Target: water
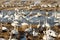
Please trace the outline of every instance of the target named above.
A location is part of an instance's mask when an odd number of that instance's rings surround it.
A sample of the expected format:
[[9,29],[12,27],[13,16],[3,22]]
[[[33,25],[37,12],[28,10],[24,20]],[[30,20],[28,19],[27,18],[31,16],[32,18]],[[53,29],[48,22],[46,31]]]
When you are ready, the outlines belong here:
[[[46,17],[44,16],[40,16],[42,17],[35,17],[31,19],[28,21],[24,18],[23,18],[18,21],[22,22],[33,23],[39,23],[39,19],[42,23],[43,22],[46,20]],[[31,12],[34,12],[31,14],[35,14],[39,12],[39,13],[44,14],[46,13],[46,11],[34,10],[30,11],[24,10],[25,14],[27,15]],[[12,10],[10,11],[4,10],[2,10],[1,14],[2,12],[4,18],[5,15],[14,15],[16,11]],[[50,18],[52,19],[47,19],[48,21],[50,24],[53,23],[54,19],[56,18],[52,17]],[[13,19],[12,17],[12,20],[8,20],[8,18],[4,19],[2,19],[2,22],[12,22]],[[53,12],[55,11],[50,11],[48,12],[50,16],[55,13]],[[26,16],[27,20],[28,18],[29,20],[30,16]],[[21,9],[20,12],[22,11]],[[1,22],[1,17],[0,20]]]
[[25,37],[19,40],[26,40],[26,36],[23,36]]

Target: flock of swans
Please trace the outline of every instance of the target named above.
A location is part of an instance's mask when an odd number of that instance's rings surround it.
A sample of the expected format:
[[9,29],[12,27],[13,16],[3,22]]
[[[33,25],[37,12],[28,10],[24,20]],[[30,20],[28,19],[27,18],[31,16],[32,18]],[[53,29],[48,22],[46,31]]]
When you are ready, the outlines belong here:
[[[35,15],[31,17],[30,15],[32,15],[32,12],[29,13],[31,14],[26,15],[26,14],[23,10],[20,12],[16,9],[15,8],[16,12],[12,15],[10,14],[12,14],[9,10],[8,14],[6,13],[6,15],[4,15],[5,13],[1,12],[3,13],[0,13],[0,21],[6,21],[4,22],[8,21],[6,22],[16,20],[20,21],[21,19],[21,22],[23,18],[24,19],[28,21],[30,21],[32,18],[41,16],[43,14],[38,13]],[[29,17],[29,18],[26,17],[30,16]]]
[[[52,19],[53,21],[53,17],[54,19],[59,18],[59,16],[58,18],[54,12],[51,16],[48,16],[49,14],[47,11],[45,15],[45,13],[43,14],[39,12],[35,13],[35,14],[31,11],[30,13],[26,13],[22,10],[20,13],[19,10],[16,8],[14,13],[13,13],[10,11],[7,12],[9,13],[4,13],[3,10],[0,14],[0,21],[5,22],[11,22],[15,20],[20,21],[28,21],[33,23],[34,22],[38,22],[39,20]],[[59,15],[59,14],[58,13],[58,15]],[[56,17],[54,17],[54,16],[55,16]]]
[[[56,33],[54,33],[56,32],[50,29],[51,25],[49,24],[48,19],[52,19],[54,16],[55,20],[54,18],[55,26],[56,24],[60,25],[60,20],[59,22],[60,19],[59,19],[57,24],[56,20],[57,22],[56,18],[57,20],[57,15],[53,14],[55,15],[49,16],[48,12],[47,11],[45,15],[39,13],[39,11],[37,14],[31,15],[34,13],[30,12],[30,13],[26,15],[26,13],[22,10],[20,13],[19,11],[16,7],[15,11],[16,11],[13,15],[9,14],[10,12],[8,14],[4,15],[2,11],[2,13],[0,13],[0,20],[1,22],[6,19],[6,20],[11,21],[12,21],[11,25],[15,28],[11,31],[11,34],[13,34],[17,35],[18,33],[18,29],[17,31],[18,27],[16,26],[19,26],[19,21],[22,21],[23,19],[23,18],[28,21],[33,23],[34,20],[31,21],[32,18],[44,16],[45,17],[45,21],[44,19],[42,26],[41,24],[41,20],[36,21],[38,22],[37,28],[39,28],[41,25],[42,28],[46,27],[47,28],[46,31],[42,32],[44,33],[43,40],[54,40],[53,36],[54,37],[57,37]],[[37,30],[33,29],[32,30],[31,24],[30,27],[26,29],[25,28],[25,32],[29,32],[30,33],[34,35],[32,36],[38,36],[38,34],[41,34],[35,31]],[[29,25],[27,22],[22,22],[21,25]],[[5,27],[2,27],[2,30],[6,30],[4,31],[9,30]],[[15,38],[11,39],[11,35],[10,34],[9,40],[16,40],[18,39],[13,39]],[[26,17],[29,16],[29,18]],[[36,18],[36,20],[37,20],[37,19]],[[50,20],[50,22],[51,22],[51,21]],[[53,24],[53,26],[54,26],[54,25]]]

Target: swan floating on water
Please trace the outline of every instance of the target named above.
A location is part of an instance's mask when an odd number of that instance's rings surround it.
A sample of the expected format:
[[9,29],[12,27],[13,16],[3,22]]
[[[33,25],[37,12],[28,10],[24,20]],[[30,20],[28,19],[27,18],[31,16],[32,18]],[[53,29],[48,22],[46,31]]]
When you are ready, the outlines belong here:
[[17,26],[18,22],[19,21],[12,21],[14,22],[10,24],[13,26]]

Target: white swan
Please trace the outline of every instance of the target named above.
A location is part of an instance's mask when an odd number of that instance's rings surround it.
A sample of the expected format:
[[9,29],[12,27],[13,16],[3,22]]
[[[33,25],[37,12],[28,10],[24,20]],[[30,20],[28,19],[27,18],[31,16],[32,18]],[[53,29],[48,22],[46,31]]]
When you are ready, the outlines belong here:
[[41,26],[44,27],[50,28],[50,24],[46,22],[47,23],[43,22],[45,23]]
[[9,20],[13,20],[14,16],[13,15],[9,15],[11,16],[7,19]]
[[42,14],[38,12],[36,16],[35,14],[35,17],[38,17],[42,15]]
[[9,15],[5,15],[4,18],[9,18]]
[[2,30],[8,30],[7,27],[2,27]]
[[20,24],[22,25],[28,25],[28,23],[24,23],[26,22],[22,23]]
[[18,25],[18,21],[12,21],[14,22],[10,24],[13,26],[17,26]]
[[15,11],[14,18],[15,20],[19,20],[20,15],[16,14],[16,13]]
[[22,9],[22,12],[21,13],[25,15],[26,14]]
[[[14,22],[10,24],[15,27],[14,28],[15,29],[11,30],[11,34],[12,34],[16,34],[17,36],[18,32],[18,27],[16,27],[18,25],[18,21],[12,21]],[[12,36],[11,35],[10,36],[9,40],[14,40],[11,38]]]
[[60,23],[57,23],[53,26],[57,26],[60,25]]
[[57,13],[56,11],[54,15],[55,17],[56,19],[57,17]]
[[[56,32],[52,31],[54,30],[49,29],[48,31],[47,29],[45,34],[44,32],[43,40],[54,40],[53,36],[54,37],[57,37]],[[52,37],[51,38],[51,36],[52,36]]]
[[18,12],[19,11],[18,8],[16,8],[14,9]]
[[38,32],[35,32],[35,30],[33,30],[33,36],[38,36]]
[[17,15],[15,15],[15,20],[19,20],[19,16]]
[[47,17],[49,14],[47,11],[46,13]]
[[24,16],[21,16],[27,20],[28,20],[30,19]]
[[0,18],[4,17],[2,16],[4,15],[0,14]]
[[48,23],[44,24],[47,26],[45,27],[50,27],[50,24]]
[[14,29],[12,30],[11,31],[12,34],[16,34],[17,36],[18,32],[18,27],[15,26],[18,26],[18,22],[16,21],[15,21],[10,25],[14,26]]
[[[46,16],[46,19],[44,22],[45,23],[41,26],[44,27],[50,28],[50,24],[46,21],[49,20],[47,18],[49,17]],[[49,15],[48,14],[48,12],[46,12],[46,15]]]
[[39,21],[39,25],[38,23],[37,27],[38,29],[41,25],[40,24],[40,19]]
[[46,5],[42,4],[41,7],[49,7]]

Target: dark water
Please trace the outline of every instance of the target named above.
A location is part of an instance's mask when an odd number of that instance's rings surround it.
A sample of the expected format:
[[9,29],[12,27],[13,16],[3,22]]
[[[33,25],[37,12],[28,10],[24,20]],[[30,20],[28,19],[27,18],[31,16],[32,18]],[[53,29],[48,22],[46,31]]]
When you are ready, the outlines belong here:
[[21,40],[26,40],[26,39],[25,35],[24,38],[20,39]]

